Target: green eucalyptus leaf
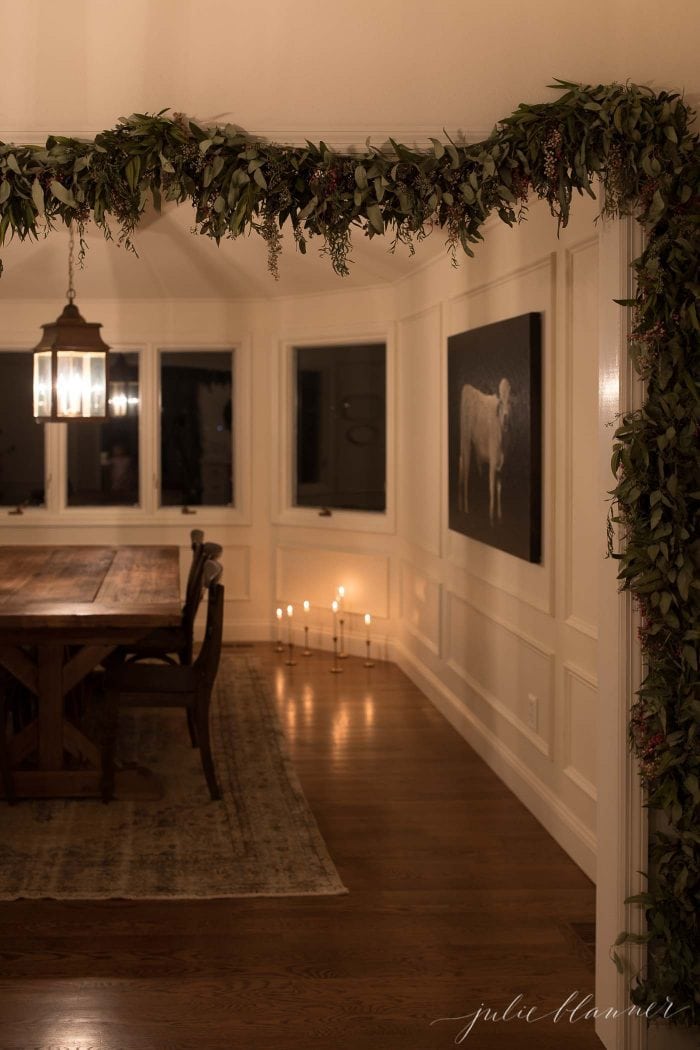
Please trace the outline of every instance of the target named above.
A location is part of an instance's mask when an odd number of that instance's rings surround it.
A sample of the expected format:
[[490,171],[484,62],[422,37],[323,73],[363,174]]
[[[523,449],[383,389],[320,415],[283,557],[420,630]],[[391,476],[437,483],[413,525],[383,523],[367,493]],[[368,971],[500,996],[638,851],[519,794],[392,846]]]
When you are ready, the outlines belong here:
[[51,194],[64,205],[75,208],[76,202],[73,193],[56,180],[52,180],[50,184]]
[[378,234],[382,234],[384,231],[384,224],[380,208],[377,204],[368,204],[366,209],[368,219],[372,229]]

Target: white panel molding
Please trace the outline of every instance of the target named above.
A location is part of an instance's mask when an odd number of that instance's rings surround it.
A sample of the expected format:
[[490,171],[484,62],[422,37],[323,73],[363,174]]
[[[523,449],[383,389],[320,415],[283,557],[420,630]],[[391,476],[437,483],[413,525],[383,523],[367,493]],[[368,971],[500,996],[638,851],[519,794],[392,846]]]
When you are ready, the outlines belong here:
[[399,643],[392,645],[392,657],[403,671],[432,701],[436,707],[496,774],[540,822],[590,879],[595,881],[597,844],[595,835],[504,743],[467,708],[461,699],[412,653]]
[[573,476],[575,468],[573,444],[573,417],[575,392],[573,380],[574,314],[574,257],[598,245],[598,235],[594,234],[575,243],[565,250],[565,323],[566,329],[563,361],[565,388],[564,437],[564,558],[564,619],[569,627],[594,639],[598,640],[598,626],[578,616],[573,609]]
[[[630,965],[620,974],[611,963],[608,949],[622,929],[638,935],[645,931],[644,911],[626,899],[647,889],[642,872],[648,868],[648,820],[639,773],[628,743],[629,704],[642,678],[642,659],[630,594],[620,592],[614,563],[601,557],[599,567],[600,638],[598,648],[599,708],[598,727],[598,792],[605,802],[598,810],[597,827],[600,855],[596,916],[596,1002],[626,1006],[630,1000],[630,976],[646,966],[646,945],[631,946],[624,950]],[[639,407],[643,392],[626,351],[630,314],[614,303],[614,298],[630,298],[634,293],[634,275],[628,264],[642,252],[641,228],[630,218],[599,226],[599,448],[600,493],[610,490],[610,422],[620,413]],[[625,1014],[613,1021],[596,1020],[596,1031],[607,1050],[644,1050],[647,1045],[647,1026]]]
[[[555,481],[552,468],[554,460],[548,445],[554,440],[553,417],[555,353],[557,263],[556,252],[549,252],[539,258],[494,279],[475,286],[444,301],[443,306],[443,330],[441,344],[441,369],[444,385],[441,406],[443,441],[442,460],[445,477],[442,510],[444,517],[442,529],[442,554],[470,575],[509,594],[540,612],[553,616],[555,607],[554,546]],[[546,596],[542,599],[518,582],[518,571],[508,571],[508,563],[522,563],[520,559],[449,529],[447,509],[448,505],[447,424],[446,414],[447,396],[447,338],[455,326],[448,316],[459,303],[463,304],[483,293],[535,274],[542,271],[549,276],[548,304],[545,309],[544,342],[542,349],[542,455],[543,502],[542,525],[542,562],[538,565],[527,563],[532,571],[546,573]],[[503,320],[512,314],[509,308],[502,313],[494,311],[491,321]],[[498,562],[498,571],[494,573],[493,558]]]
[[[446,588],[446,604],[444,638],[444,657],[447,667],[451,670],[496,713],[508,722],[547,758],[551,758],[553,745],[552,700],[554,693],[554,679],[555,653],[532,638],[513,625],[483,610]],[[525,645],[548,663],[549,709],[544,734],[533,730],[501,700],[470,674],[469,670],[451,653],[451,640],[452,606],[454,602],[460,602],[515,637],[519,643]]]
[[[251,550],[250,546],[224,544],[222,559],[224,566],[225,600],[229,602],[251,601],[252,597],[251,590]],[[226,571],[232,557],[240,557],[239,568],[244,584],[240,590],[235,591],[228,579]]]
[[[403,384],[400,364],[403,328],[413,323],[427,319],[432,315],[436,315],[437,343],[438,350],[443,346],[442,303],[437,303],[399,319],[397,323],[397,401],[400,394],[408,394]],[[409,542],[419,550],[431,556],[442,557],[443,519],[444,514],[442,492],[441,493],[438,509],[437,535],[432,546],[428,547],[416,542],[412,536]],[[443,449],[444,414],[443,387],[443,379],[441,371],[439,383],[437,418],[439,430],[439,474],[442,479],[445,449]],[[408,405],[400,402],[399,411],[405,413]],[[405,540],[405,527],[399,521],[399,529],[403,530],[402,535]],[[397,412],[397,431],[398,427],[399,412]]]
[[[426,574],[418,570],[406,560],[401,560],[399,571],[399,616],[405,629],[421,644],[440,659],[442,644],[442,605],[441,586],[439,582]],[[437,593],[437,621],[435,633],[436,640],[432,639],[422,632],[406,617],[405,575],[407,568],[415,575],[419,575],[427,584],[435,589]]]
[[500,287],[513,281],[536,272],[541,269],[546,269],[554,266],[555,253],[549,252],[539,258],[482,283],[471,287],[450,297],[446,301],[451,308],[461,301],[466,301],[494,288]]
[[565,625],[578,633],[582,634],[596,641],[598,640],[599,634],[597,626],[590,623],[576,616],[571,615],[564,620]]
[[[438,314],[438,320],[441,313],[441,307],[442,303],[438,302],[429,305],[419,310],[407,314],[403,314],[399,317],[397,322],[400,326],[409,325],[414,322],[422,320],[428,317],[432,314]],[[412,272],[409,277],[413,277]]]
[[595,802],[597,802],[598,794],[596,786],[572,764],[571,734],[572,730],[571,719],[572,696],[571,691],[572,681],[577,681],[592,693],[594,704],[598,703],[598,681],[596,676],[591,674],[569,661],[564,661],[563,666],[564,679],[563,706],[563,748],[562,761],[563,771],[567,778]]
[[[274,552],[275,563],[274,586],[275,599],[284,596],[286,600],[299,602],[307,598],[311,601],[311,609],[322,609],[330,614],[330,604],[332,600],[334,586],[342,582],[342,579],[333,579],[328,582],[327,600],[313,600],[313,592],[295,594],[293,585],[285,582],[285,571],[295,555],[307,556],[313,555],[319,560],[334,560],[368,566],[382,596],[377,596],[368,608],[371,614],[380,618],[388,618],[390,606],[390,571],[391,563],[389,555],[324,545],[323,548],[302,545],[278,544]],[[349,591],[348,596],[347,616],[360,616],[368,606],[358,609],[350,608],[350,604],[353,600],[353,595]]]

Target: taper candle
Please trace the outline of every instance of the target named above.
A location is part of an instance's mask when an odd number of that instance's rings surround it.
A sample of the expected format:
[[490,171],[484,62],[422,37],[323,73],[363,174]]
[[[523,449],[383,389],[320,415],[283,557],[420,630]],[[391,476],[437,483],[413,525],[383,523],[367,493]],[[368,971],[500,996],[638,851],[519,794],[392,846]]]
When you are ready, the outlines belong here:
[[370,633],[371,617],[369,613],[365,613],[364,620],[366,628],[366,659],[364,665],[365,667],[370,668],[374,666],[374,663],[371,659],[370,647],[371,647]]
[[304,646],[303,655],[307,657],[311,655],[308,642],[308,635],[309,629],[308,620],[308,616],[310,609],[310,603],[307,599],[303,601],[304,619]]

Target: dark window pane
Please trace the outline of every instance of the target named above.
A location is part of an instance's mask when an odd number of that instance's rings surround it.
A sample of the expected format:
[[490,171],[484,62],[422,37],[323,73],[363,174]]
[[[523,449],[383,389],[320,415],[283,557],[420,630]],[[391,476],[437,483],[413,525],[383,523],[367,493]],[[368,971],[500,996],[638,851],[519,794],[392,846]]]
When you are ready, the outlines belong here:
[[43,505],[45,501],[44,486],[44,425],[37,424],[33,416],[32,390],[33,376],[33,354],[26,352],[1,352],[0,357],[0,505],[15,507],[21,505]]
[[374,511],[385,511],[386,437],[386,353],[384,344],[296,348],[297,425],[296,442],[296,505]]
[[137,353],[120,353],[112,351],[108,358],[108,420],[103,423],[87,422],[68,424],[68,483],[67,506],[124,505],[138,505],[139,499],[139,358]]
[[161,506],[227,506],[233,503],[232,412],[232,353],[228,351],[161,351]]

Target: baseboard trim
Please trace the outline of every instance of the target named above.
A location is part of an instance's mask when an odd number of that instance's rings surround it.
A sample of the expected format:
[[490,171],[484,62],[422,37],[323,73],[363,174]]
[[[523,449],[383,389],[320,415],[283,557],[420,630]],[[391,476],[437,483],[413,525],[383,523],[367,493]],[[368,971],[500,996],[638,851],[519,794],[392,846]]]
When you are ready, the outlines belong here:
[[530,811],[589,878],[595,882],[597,845],[595,835],[562,803],[502,741],[497,738],[431,670],[400,642],[394,641],[391,645],[391,657],[401,669],[428,697],[459,733]]

